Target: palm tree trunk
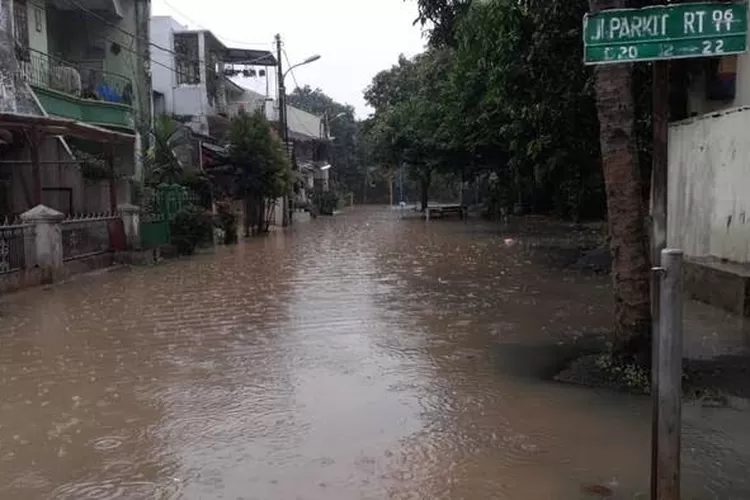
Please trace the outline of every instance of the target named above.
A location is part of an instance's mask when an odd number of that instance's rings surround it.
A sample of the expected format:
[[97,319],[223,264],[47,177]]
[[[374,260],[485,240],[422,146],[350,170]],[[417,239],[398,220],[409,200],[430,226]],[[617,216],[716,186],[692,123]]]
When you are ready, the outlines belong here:
[[[595,72],[598,116],[600,125],[600,140],[607,199],[611,251],[613,259],[613,282],[615,305],[614,345],[616,353],[647,365],[650,348],[650,329],[651,325],[649,275],[650,270],[646,224],[646,208],[643,201],[641,176],[638,163],[634,129],[635,112],[632,91],[632,66],[628,64],[616,64],[597,67]],[[625,0],[591,0],[592,10],[627,7]]]

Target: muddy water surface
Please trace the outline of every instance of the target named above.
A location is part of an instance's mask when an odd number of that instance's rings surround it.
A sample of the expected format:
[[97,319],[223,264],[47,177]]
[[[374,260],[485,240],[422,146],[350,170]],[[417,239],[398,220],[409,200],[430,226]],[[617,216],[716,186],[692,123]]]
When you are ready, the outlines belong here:
[[[578,499],[586,485],[601,484],[628,500],[647,488],[649,400],[543,382],[539,375],[549,363],[549,347],[587,327],[605,329],[609,321],[608,279],[541,266],[522,239],[511,241],[496,227],[465,223],[400,221],[389,211],[362,210],[187,260],[87,277],[47,290],[37,289],[0,300],[0,498],[81,500],[140,499]],[[697,455],[711,449],[712,479],[688,457],[687,483],[694,498],[743,498],[748,484],[725,476],[723,460],[739,466],[743,451],[728,455],[723,444],[706,437],[690,441]]]

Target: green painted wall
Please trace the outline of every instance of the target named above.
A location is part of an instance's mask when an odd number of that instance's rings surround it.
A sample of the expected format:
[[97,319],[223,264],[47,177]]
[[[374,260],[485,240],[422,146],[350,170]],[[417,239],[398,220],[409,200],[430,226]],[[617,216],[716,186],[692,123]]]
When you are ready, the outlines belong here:
[[131,132],[134,128],[133,108],[118,104],[92,100],[80,99],[70,95],[45,88],[34,87],[34,90],[44,109],[51,115],[72,119],[95,125],[122,128]]

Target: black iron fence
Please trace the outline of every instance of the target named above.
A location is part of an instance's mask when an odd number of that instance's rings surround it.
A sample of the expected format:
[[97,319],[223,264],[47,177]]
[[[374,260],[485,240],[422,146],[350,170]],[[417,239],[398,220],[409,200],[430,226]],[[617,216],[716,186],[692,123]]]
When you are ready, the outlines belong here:
[[35,266],[35,235],[33,226],[24,224],[12,224],[7,221],[2,221],[0,224],[0,274],[5,274],[14,272],[33,267]]
[[19,67],[23,77],[33,86],[47,88],[79,97],[123,104],[132,105],[134,99],[132,82],[129,78],[102,70],[102,61],[81,62],[77,63],[65,61],[35,50],[29,48],[26,59],[19,61]]

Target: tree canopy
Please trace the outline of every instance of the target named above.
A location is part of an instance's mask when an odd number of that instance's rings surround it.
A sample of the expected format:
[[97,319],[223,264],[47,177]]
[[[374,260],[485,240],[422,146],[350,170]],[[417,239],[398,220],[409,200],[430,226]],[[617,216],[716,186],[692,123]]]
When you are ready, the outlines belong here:
[[230,133],[229,162],[233,169],[234,184],[237,198],[253,197],[257,199],[264,198],[275,199],[288,193],[291,177],[291,168],[281,140],[276,134],[261,111],[251,114],[241,113],[232,120]]
[[591,72],[583,67],[580,38],[581,20],[588,7],[586,0],[537,2],[508,0],[491,0],[486,2],[418,0],[420,20],[431,24],[432,46],[424,53],[410,59],[402,56],[393,67],[376,75],[364,96],[375,111],[368,129],[375,156],[382,164],[406,163],[413,176],[422,180],[423,187],[429,187],[431,176],[437,173],[467,180],[485,174],[494,174],[506,205],[519,204],[536,211],[555,211],[562,215],[579,216],[602,215],[604,206],[604,193],[600,165],[596,112]]

